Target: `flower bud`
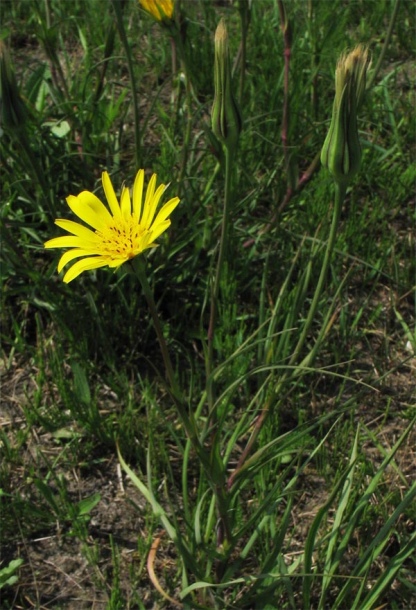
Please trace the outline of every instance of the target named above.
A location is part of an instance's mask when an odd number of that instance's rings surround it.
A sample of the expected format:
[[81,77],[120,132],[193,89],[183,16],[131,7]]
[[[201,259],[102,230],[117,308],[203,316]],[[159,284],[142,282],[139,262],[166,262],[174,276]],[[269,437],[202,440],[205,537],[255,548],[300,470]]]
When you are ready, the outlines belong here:
[[361,166],[361,149],[359,141],[357,123],[357,111],[362,102],[366,86],[366,76],[370,66],[370,62],[367,49],[359,45],[347,55],[342,55],[338,61],[335,74],[335,96],[331,124],[321,152],[321,162],[332,174],[335,180],[344,184],[350,182]]
[[240,112],[232,90],[232,83],[227,31],[224,20],[222,18],[217,28],[215,35],[214,87],[215,89],[211,117],[213,133],[228,149],[234,151],[237,145],[242,126],[242,121]]

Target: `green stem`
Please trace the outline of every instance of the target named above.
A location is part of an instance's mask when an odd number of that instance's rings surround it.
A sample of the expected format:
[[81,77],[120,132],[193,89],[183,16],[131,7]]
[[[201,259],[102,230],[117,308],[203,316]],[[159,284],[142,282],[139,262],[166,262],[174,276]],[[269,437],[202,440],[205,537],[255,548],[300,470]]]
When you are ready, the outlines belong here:
[[141,284],[143,292],[149,307],[161,351],[172,396],[175,402],[179,415],[188,437],[198,453],[202,449],[197,434],[195,422],[192,416],[188,414],[186,406],[175,375],[168,349],[158,314],[152,291],[148,282],[145,270],[145,265],[141,256],[138,256],[131,260],[131,265]]
[[180,393],[166,342],[163,333],[152,291],[148,282],[145,270],[145,266],[142,257],[138,256],[131,260],[131,265],[141,284],[143,292],[149,307],[165,366],[166,374],[171,389],[175,396],[179,396]]
[[190,144],[190,140],[192,128],[192,113],[191,108],[192,94],[190,74],[186,53],[181,34],[181,33],[178,29],[176,39],[180,56],[181,65],[185,76],[185,85],[186,107],[187,117],[185,133],[182,149],[182,154],[181,165],[178,180],[179,190],[183,187],[184,176],[185,176],[188,157]]
[[320,274],[309,311],[298,342],[289,362],[289,367],[295,364],[302,349],[305,343],[318,307],[323,288],[325,283],[333,249],[336,241],[339,222],[342,206],[345,197],[347,184],[343,183],[335,182],[335,197],[334,208],[329,237]]
[[[304,345],[317,310],[327,274],[332,254],[336,240],[341,211],[346,192],[347,184],[335,182],[335,199],[332,219],[329,236],[322,266],[316,289],[312,301],[301,335],[289,362],[287,371],[284,372],[271,396],[267,398],[260,414],[255,423],[253,431],[235,469],[228,479],[227,486],[229,491],[232,487],[236,478],[247,459],[255,443],[267,417],[272,404],[279,396],[281,388],[289,375],[289,371],[293,371],[293,368]],[[310,366],[316,351],[314,347],[310,354],[302,361],[301,366]]]
[[101,61],[101,65],[99,75],[96,86],[94,94],[92,100],[94,111],[96,111],[96,107],[103,91],[106,73],[109,65],[109,60],[113,53],[114,47],[116,29],[112,23],[108,31],[105,45],[104,50],[104,55]]
[[395,2],[388,29],[381,52],[376,65],[366,88],[369,89],[373,86],[374,82],[378,75],[388,47],[390,43],[400,4],[400,0],[395,0]]
[[[195,419],[191,411],[189,412],[176,378],[158,314],[152,291],[148,282],[145,270],[145,265],[142,257],[138,256],[131,260],[131,266],[139,280],[145,297],[149,307],[164,362],[167,377],[170,387],[171,393],[183,427],[206,472],[210,473],[211,468],[209,455],[199,441]],[[212,476],[208,478],[212,480]],[[213,485],[216,483],[212,481]]]
[[[334,208],[329,236],[321,271],[309,311],[301,335],[289,362],[287,371],[293,370],[295,364],[307,338],[309,331],[317,310],[324,285],[327,275],[329,265],[336,240],[339,221],[341,211],[346,192],[347,184],[335,183],[335,197]],[[279,395],[281,387],[286,380],[289,373],[285,372],[282,376],[272,394],[266,401],[260,414],[255,423],[254,429],[248,442],[241,456],[236,468],[228,479],[227,488],[231,489],[238,474],[248,457],[254,445],[268,415],[271,405]],[[301,364],[306,367],[307,356]],[[307,364],[310,365],[309,359]]]
[[241,25],[242,34],[241,43],[241,67],[240,71],[239,92],[239,103],[243,105],[243,101],[245,78],[246,73],[247,39],[250,16],[248,5],[244,4],[245,5],[241,5],[240,11]]
[[26,158],[26,159],[34,174],[36,179],[40,185],[45,197],[45,201],[49,211],[52,216],[56,215],[56,211],[53,204],[51,194],[51,190],[45,178],[45,170],[39,161],[39,157],[33,150],[31,146],[31,138],[24,126],[21,131],[18,130],[17,140],[21,149],[22,158]]
[[213,465],[210,455],[200,442],[194,416],[188,410],[177,382],[155,303],[153,296],[145,271],[145,265],[142,257],[138,256],[131,260],[131,266],[139,280],[151,314],[164,362],[167,376],[171,391],[179,417],[189,440],[198,457],[215,496],[219,517],[225,532],[225,540],[230,541],[231,535],[228,513],[228,505],[225,487],[225,476],[223,472],[221,457]]
[[65,100],[66,101],[70,100],[70,96],[67,84],[62,67],[60,58],[55,43],[50,35],[52,24],[52,17],[51,0],[45,0],[44,4],[45,8],[46,24],[42,22],[43,37],[44,50],[50,62],[51,76],[55,86]]
[[228,238],[229,208],[231,192],[231,181],[233,158],[233,153],[225,146],[225,175],[224,202],[219,252],[214,282],[211,294],[211,299],[210,316],[208,332],[208,349],[206,366],[207,382],[207,397],[209,409],[214,425],[216,420],[216,416],[214,412],[215,396],[214,380],[212,374],[214,366],[214,341],[218,304],[219,290],[223,273],[224,263],[226,256]]
[[136,155],[136,165],[140,168],[142,163],[141,146],[140,121],[138,105],[137,90],[132,58],[131,51],[127,38],[124,26],[121,4],[120,0],[112,0],[113,5],[120,37],[123,46],[125,50],[127,61],[130,81],[133,106],[134,118],[135,151]]
[[[207,425],[212,431],[210,456],[211,460],[211,472],[215,482],[213,489],[216,500],[218,519],[217,546],[225,551],[230,547],[232,536],[232,529],[230,524],[228,491],[226,487],[226,474],[219,447],[220,440],[219,436],[220,432],[217,428],[217,409],[215,405],[216,395],[213,375],[214,363],[214,340],[218,307],[218,301],[221,282],[224,278],[224,269],[228,247],[229,206],[230,208],[232,167],[234,156],[234,152],[225,146],[225,172],[224,203],[219,250],[215,276],[211,294],[211,303],[208,333],[208,345],[206,363],[206,369],[207,397],[209,412]],[[225,569],[225,563],[221,561],[218,567],[220,571]]]
[[290,184],[289,175],[289,163],[290,161],[288,137],[289,133],[290,109],[290,63],[292,51],[291,48],[291,35],[290,24],[288,20],[283,0],[278,0],[278,5],[281,22],[281,29],[283,33],[284,41],[284,59],[283,108],[281,128],[281,136],[284,155],[286,172],[288,176],[288,188]]

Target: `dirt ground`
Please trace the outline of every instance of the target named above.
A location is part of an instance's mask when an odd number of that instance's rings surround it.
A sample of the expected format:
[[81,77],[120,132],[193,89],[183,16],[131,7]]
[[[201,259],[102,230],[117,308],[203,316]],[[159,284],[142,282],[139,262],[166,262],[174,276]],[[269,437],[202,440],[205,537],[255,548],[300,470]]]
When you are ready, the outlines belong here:
[[[144,516],[148,510],[142,497],[120,469],[116,456],[108,452],[95,456],[91,464],[65,470],[65,462],[62,458],[63,445],[50,433],[35,425],[31,428],[14,462],[19,465],[8,473],[8,480],[3,482],[3,489],[24,501],[36,501],[31,478],[36,471],[46,471],[42,461],[46,455],[48,464],[59,461],[59,473],[64,479],[69,498],[75,502],[99,492],[101,499],[91,512],[91,519],[85,523],[83,541],[71,534],[71,524],[40,512],[38,525],[25,522],[24,513],[7,507],[7,497],[2,498],[3,526],[2,567],[18,557],[24,558],[17,584],[1,590],[4,607],[19,609],[24,608],[79,610],[113,608],[140,608],[137,597],[145,609],[176,607],[161,602],[147,573],[145,550],[150,548],[152,533],[144,531]],[[413,356],[401,365],[380,384],[379,391],[367,398],[358,417],[376,434],[378,441],[385,450],[389,450],[409,423],[403,415],[415,404],[416,360]],[[9,367],[2,361],[2,383],[0,419],[0,429],[7,438],[10,452],[27,429],[25,407],[37,391],[33,366],[16,358]],[[286,558],[289,563],[302,549],[309,525],[327,496],[327,486],[323,477],[311,466],[301,481],[302,490],[293,513],[293,533]],[[396,464],[409,484],[415,475],[416,455],[416,431],[412,432],[397,456]],[[159,547],[154,571],[162,577],[173,565],[170,544],[166,541]],[[392,467],[385,483],[390,490],[405,489],[404,481]],[[114,582],[119,585],[125,600],[124,605],[108,606]],[[375,466],[383,459],[379,451],[369,441],[364,450]],[[392,351],[397,362],[403,362],[407,351]],[[396,551],[397,541],[393,539],[384,559]],[[399,583],[395,581],[388,594],[394,598]],[[415,523],[399,523],[401,528],[411,531]],[[8,467],[2,466],[3,477]],[[154,537],[162,530],[155,528]],[[118,575],[114,571],[114,565],[118,565]],[[390,368],[394,368],[394,362],[390,361]],[[29,518],[37,514],[30,511]]]

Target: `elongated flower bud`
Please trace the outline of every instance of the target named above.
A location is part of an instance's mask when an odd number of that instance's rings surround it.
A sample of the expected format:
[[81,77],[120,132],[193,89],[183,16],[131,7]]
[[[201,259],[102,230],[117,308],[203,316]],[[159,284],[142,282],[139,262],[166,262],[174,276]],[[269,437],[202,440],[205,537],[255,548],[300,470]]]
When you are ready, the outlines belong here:
[[359,44],[353,51],[346,55],[342,55],[338,61],[335,74],[335,96],[331,124],[321,152],[321,163],[328,168],[337,182],[349,183],[361,166],[361,149],[359,141],[357,123],[357,111],[362,102],[366,86],[366,76],[370,66],[368,50]]
[[212,129],[215,135],[230,151],[236,148],[242,127],[242,121],[240,112],[235,98],[233,94],[227,30],[223,18],[219,23],[215,35],[215,49],[214,82],[215,91],[211,117],[212,125]]

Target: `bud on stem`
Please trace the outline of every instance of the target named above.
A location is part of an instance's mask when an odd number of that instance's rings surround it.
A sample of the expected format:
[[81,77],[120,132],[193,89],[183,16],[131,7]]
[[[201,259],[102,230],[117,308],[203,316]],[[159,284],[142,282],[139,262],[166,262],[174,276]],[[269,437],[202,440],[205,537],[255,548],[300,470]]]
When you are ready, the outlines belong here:
[[216,137],[227,147],[229,151],[234,151],[237,146],[239,137],[242,127],[242,121],[240,112],[232,90],[232,84],[227,31],[223,18],[219,23],[215,35],[215,49],[214,82],[215,89],[214,100],[212,110],[212,129]]
[[346,184],[350,182],[361,166],[361,149],[359,141],[357,123],[357,111],[362,102],[366,86],[366,76],[370,66],[368,50],[359,45],[350,53],[342,55],[338,61],[335,76],[335,97],[330,128],[321,152],[321,163],[328,168],[336,181]]

